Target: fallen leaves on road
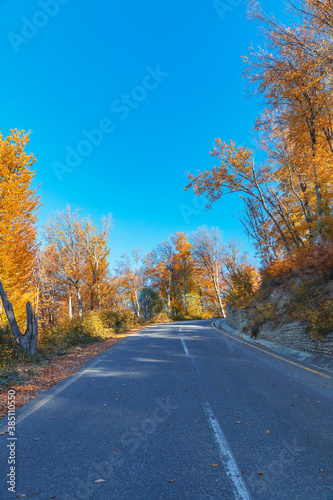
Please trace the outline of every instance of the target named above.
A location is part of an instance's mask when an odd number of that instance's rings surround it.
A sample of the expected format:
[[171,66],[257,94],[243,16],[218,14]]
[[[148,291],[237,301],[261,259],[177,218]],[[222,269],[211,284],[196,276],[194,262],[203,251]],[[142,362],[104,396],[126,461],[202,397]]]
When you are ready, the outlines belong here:
[[[40,392],[48,389],[52,387],[75,372],[88,361],[96,355],[112,346],[122,339],[138,331],[138,329],[128,332],[111,339],[101,342],[97,342],[93,344],[73,347],[69,349],[65,355],[53,358],[47,361],[44,367],[33,363],[25,364],[21,371],[27,372],[38,367],[39,374],[25,381],[23,384],[10,387],[15,390],[16,400],[16,408],[20,407],[30,400],[38,396]],[[4,417],[7,413],[7,391],[1,391],[0,398],[0,418]]]

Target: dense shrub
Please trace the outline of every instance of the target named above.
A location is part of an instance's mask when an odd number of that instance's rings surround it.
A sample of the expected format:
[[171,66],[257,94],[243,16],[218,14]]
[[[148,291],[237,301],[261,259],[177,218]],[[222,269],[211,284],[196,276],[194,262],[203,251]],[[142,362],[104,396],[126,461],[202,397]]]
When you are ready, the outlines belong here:
[[38,351],[47,356],[54,354],[64,354],[66,349],[67,348],[73,345],[86,344],[102,340],[113,336],[113,330],[105,326],[101,317],[98,312],[91,311],[84,314],[83,318],[75,318],[71,320],[67,319],[55,328],[40,333],[38,341]]
[[240,309],[247,307],[251,302],[253,297],[259,286],[259,275],[257,269],[252,265],[243,264],[231,272],[228,278],[228,286],[225,295],[226,301],[233,307]]
[[291,298],[288,310],[288,316],[291,320],[300,321],[307,323],[309,333],[314,337],[324,337],[329,333],[333,332],[333,300],[319,279],[293,286]]
[[306,246],[287,254],[281,259],[273,261],[262,269],[261,274],[263,278],[272,278],[296,276],[300,277],[302,280],[307,279],[319,278],[327,281],[333,278],[333,241],[321,241]]
[[133,315],[131,312],[123,312],[101,311],[100,315],[104,325],[106,329],[112,330],[116,333],[122,333],[129,330],[135,326]]
[[8,327],[4,328],[0,328],[0,370],[6,366],[13,360],[15,360],[23,355]]
[[[114,313],[107,311],[89,311],[80,318],[66,319],[55,328],[46,329],[40,332],[38,339],[38,353],[32,360],[38,363],[45,363],[45,359],[49,359],[55,356],[66,354],[66,350],[71,346],[82,344],[87,344],[114,337],[116,333],[121,333],[129,330],[134,327],[133,315],[127,312],[119,313]],[[8,328],[0,329],[0,386],[3,388],[22,383],[28,377],[36,375],[36,373],[30,373],[29,370],[22,374],[19,368],[20,362],[25,361],[25,356],[21,350],[17,345],[13,336]]]
[[152,321],[155,323],[166,323],[171,321],[169,317],[165,311],[161,312],[154,317]]
[[172,316],[172,320],[175,321],[183,321],[190,320],[190,318],[189,317],[184,315],[181,313],[176,313]]

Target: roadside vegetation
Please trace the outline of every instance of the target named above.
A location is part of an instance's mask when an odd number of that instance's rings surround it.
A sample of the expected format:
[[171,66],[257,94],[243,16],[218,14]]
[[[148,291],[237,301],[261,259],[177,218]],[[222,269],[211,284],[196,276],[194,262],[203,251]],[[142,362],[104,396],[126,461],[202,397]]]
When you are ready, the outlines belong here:
[[224,316],[227,297],[241,294],[242,287],[248,291],[248,279],[255,288],[259,274],[236,241],[224,242],[219,228],[201,227],[189,234],[179,232],[171,235],[145,256],[139,249],[123,254],[111,270],[109,264],[112,217],[108,214],[98,225],[88,217],[81,216],[79,209],[73,211],[70,206],[53,214],[42,229],[44,246],[37,239],[38,212],[40,201],[37,191],[31,187],[35,173],[32,168],[36,160],[34,156],[25,152],[29,144],[29,134],[14,129],[6,139],[0,135],[0,197],[4,200],[0,217],[0,384],[2,388],[24,383],[40,372],[39,368],[71,353],[75,347],[114,340],[125,333],[148,324]]
[[172,234],[145,255],[138,249],[123,254],[112,270],[110,264],[113,219],[109,213],[98,224],[69,206],[51,215],[42,231],[44,244],[37,239],[38,213],[42,201],[33,185],[36,159],[28,150],[29,133],[13,129],[8,137],[0,136],[0,334],[0,354],[1,386],[6,387],[23,379],[16,368],[28,362],[31,377],[35,369],[29,363],[42,364],[65,355],[75,347],[108,341],[131,330],[152,323],[225,316],[227,304],[239,309],[250,308],[252,316],[250,328],[254,336],[268,321],[275,325],[288,321],[304,322],[313,336],[326,336],[333,328],[333,169],[333,115],[332,86],[333,12],[328,1],[301,0],[298,5],[289,4],[290,27],[265,14],[254,1],[250,8],[252,18],[262,27],[263,49],[251,49],[245,60],[249,94],[261,98],[263,107],[254,127],[258,145],[256,150],[217,139],[211,155],[216,162],[215,166],[196,175],[188,174],[188,188],[207,198],[209,208],[225,194],[238,193],[245,203],[241,221],[255,248],[259,270],[234,240],[226,242],[218,228],[199,227],[191,233],[179,232]]
[[268,14],[254,0],[250,5],[250,16],[261,27],[262,43],[258,48],[252,47],[248,56],[244,57],[245,67],[244,76],[248,85],[248,95],[262,102],[262,112],[257,118],[253,132],[258,144],[255,149],[218,139],[211,154],[217,164],[212,169],[203,171],[196,175],[189,174],[189,183],[186,189],[193,188],[197,195],[206,196],[210,207],[222,196],[231,193],[238,193],[245,203],[241,220],[248,236],[253,242],[260,265],[260,288],[237,296],[230,294],[230,304],[239,309],[249,307],[252,317],[250,327],[255,335],[267,323],[282,324],[289,321],[306,322],[312,336],[319,337],[333,331],[332,301],[333,257],[333,104],[332,97],[333,73],[332,60],[333,38],[333,11],[330,1],[302,0],[295,3],[287,2],[287,25]]

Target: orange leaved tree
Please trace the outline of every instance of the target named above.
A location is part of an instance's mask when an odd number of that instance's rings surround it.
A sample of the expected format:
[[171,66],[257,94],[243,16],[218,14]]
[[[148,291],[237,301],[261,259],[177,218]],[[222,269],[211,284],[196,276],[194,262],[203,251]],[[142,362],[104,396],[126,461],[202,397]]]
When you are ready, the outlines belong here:
[[[32,354],[36,353],[38,331],[36,318],[29,301],[33,298],[32,289],[32,277],[34,260],[38,249],[35,224],[39,205],[39,197],[31,186],[35,172],[31,169],[36,160],[34,156],[25,152],[25,148],[29,142],[29,134],[23,131],[11,130],[10,134],[6,139],[0,133],[0,293],[4,311],[1,312],[0,321],[4,325],[6,315],[12,333],[16,341],[26,353]],[[27,316],[27,323],[25,336],[21,331],[24,323],[25,309]]]

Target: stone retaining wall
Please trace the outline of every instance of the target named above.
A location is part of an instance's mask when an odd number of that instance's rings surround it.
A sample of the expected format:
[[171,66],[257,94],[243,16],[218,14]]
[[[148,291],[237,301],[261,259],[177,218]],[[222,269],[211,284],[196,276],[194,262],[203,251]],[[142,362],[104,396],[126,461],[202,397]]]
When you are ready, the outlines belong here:
[[[284,325],[277,329],[271,329],[268,324],[259,332],[258,339],[265,339],[292,348],[316,354],[322,354],[328,356],[333,357],[333,333],[331,333],[323,339],[313,339],[306,331],[306,325],[304,324],[295,322]],[[227,324],[241,332],[245,326],[246,329],[247,318],[246,310],[236,310],[227,305],[226,316]]]

